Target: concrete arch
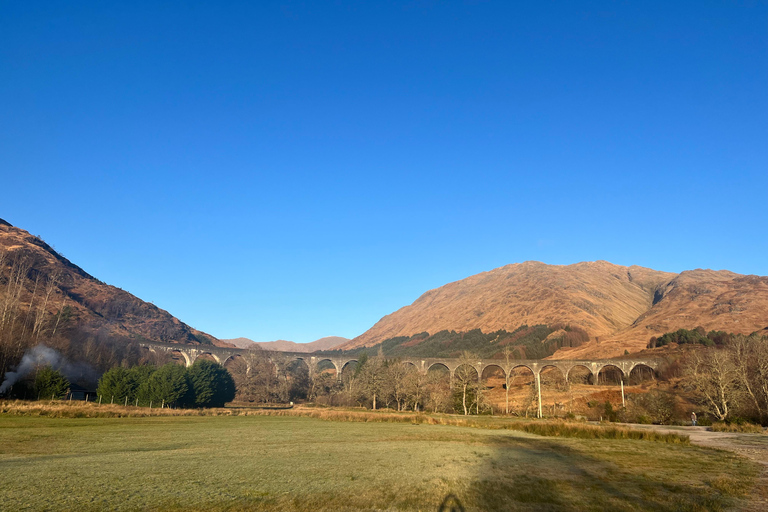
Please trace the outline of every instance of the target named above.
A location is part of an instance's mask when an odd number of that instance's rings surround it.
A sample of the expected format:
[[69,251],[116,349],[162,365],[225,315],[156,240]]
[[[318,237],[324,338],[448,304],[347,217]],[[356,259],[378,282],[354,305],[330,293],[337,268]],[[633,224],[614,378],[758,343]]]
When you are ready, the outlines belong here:
[[344,362],[343,363],[341,368],[341,372],[348,368],[346,367],[352,363],[359,364],[359,361],[356,359],[351,359]]
[[486,380],[491,377],[491,374],[486,372],[492,369],[496,373],[501,372],[501,378],[506,378],[507,373],[501,364],[486,364],[483,368],[480,374],[480,380]]
[[563,379],[565,381],[567,381],[566,374],[559,365],[551,364],[543,364],[539,369],[539,374],[542,378],[545,370],[549,373],[553,370],[552,369],[556,370]]
[[228,370],[239,367],[242,369],[244,365],[247,373],[249,373],[251,368],[246,359],[242,355],[238,354],[231,354],[226,357],[221,365]]
[[[175,349],[167,352],[171,355],[171,358],[179,360],[183,359],[186,367],[190,367],[193,363],[194,359],[189,356],[187,352],[182,350]],[[181,356],[180,359],[178,356]]]
[[439,362],[432,362],[426,369],[427,373],[428,372],[434,368],[441,367],[445,369],[449,374],[453,373],[451,369],[445,363]]
[[311,362],[311,358],[307,357],[298,356],[294,356],[287,361],[287,364],[290,365],[295,362],[302,362],[308,367],[309,367]]
[[466,372],[466,375],[470,378],[473,371],[474,373],[474,379],[479,382],[480,378],[480,372],[475,365],[467,363],[458,365],[452,372],[454,377],[462,373],[462,372]]
[[524,368],[531,372],[531,373],[534,377],[536,373],[532,367],[527,364],[520,363],[518,364],[513,364],[511,368],[509,370],[510,373],[519,368]]
[[625,376],[624,372],[619,366],[612,364],[605,364],[600,366],[596,374],[596,380],[599,385],[620,385],[626,376]]
[[339,380],[343,380],[352,376],[356,370],[359,364],[358,359],[350,359],[339,363],[341,366],[341,370],[338,372],[337,377]]
[[582,369],[586,370],[587,374],[586,379],[585,377],[586,384],[594,384],[596,380],[595,375],[589,367],[584,364],[575,364],[568,369],[566,373],[566,381],[573,384],[573,370],[578,369]]
[[[319,367],[325,363],[330,363],[330,366],[332,366],[335,372],[336,376],[338,376],[341,374],[339,366],[336,361],[330,358],[318,358],[314,363],[318,371],[325,371]],[[330,369],[327,364],[325,369]]]
[[648,375],[649,379],[644,380],[651,380],[655,379],[656,375],[656,371],[650,366],[643,363],[634,363],[628,373],[626,380],[628,385],[637,385],[644,382],[643,375],[644,374]]
[[223,361],[219,364],[226,367],[227,363],[233,363],[238,357],[241,361],[244,358],[239,354],[230,354],[226,355],[222,356]]
[[203,358],[204,359],[212,360],[217,363],[221,365],[221,360],[217,354],[210,352],[206,351],[204,352],[198,352],[195,357],[193,363],[199,359]]

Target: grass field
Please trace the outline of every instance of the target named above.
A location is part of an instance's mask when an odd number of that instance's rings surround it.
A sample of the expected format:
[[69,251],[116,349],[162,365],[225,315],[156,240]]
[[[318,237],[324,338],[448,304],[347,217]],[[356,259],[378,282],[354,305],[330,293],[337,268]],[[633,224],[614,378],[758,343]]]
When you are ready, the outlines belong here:
[[0,415],[0,510],[349,510],[353,509],[436,510],[447,495],[454,494],[468,510],[720,510],[738,506],[759,471],[756,465],[729,453],[680,444],[635,440],[548,438],[523,432],[425,424],[340,422],[297,416],[164,416],[140,418],[54,418]]

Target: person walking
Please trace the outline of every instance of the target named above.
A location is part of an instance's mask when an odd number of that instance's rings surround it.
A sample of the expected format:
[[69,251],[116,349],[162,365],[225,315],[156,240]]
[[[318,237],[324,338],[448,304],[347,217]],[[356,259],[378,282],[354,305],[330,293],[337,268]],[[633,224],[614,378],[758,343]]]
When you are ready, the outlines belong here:
[[691,420],[692,426],[697,426],[697,417],[694,411],[691,414]]

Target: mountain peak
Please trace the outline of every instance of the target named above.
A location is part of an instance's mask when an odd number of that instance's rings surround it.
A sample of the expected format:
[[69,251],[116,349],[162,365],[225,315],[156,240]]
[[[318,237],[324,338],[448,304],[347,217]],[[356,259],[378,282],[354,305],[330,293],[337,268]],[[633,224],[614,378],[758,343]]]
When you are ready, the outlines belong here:
[[394,337],[409,336],[422,332],[436,333],[442,330],[464,332],[479,329],[486,333],[501,330],[513,331],[523,325],[570,325],[587,331],[592,341],[579,348],[562,350],[572,357],[589,355],[590,350],[601,356],[622,354],[624,350],[637,351],[645,347],[650,337],[683,327],[692,328],[701,325],[707,328],[749,333],[763,328],[768,322],[768,278],[743,276],[729,271],[693,270],[678,274],[659,271],[635,265],[628,267],[600,260],[565,265],[551,265],[535,261],[511,264],[465,278],[428,291],[411,304],[385,316],[370,329],[341,347],[345,349],[373,345]]

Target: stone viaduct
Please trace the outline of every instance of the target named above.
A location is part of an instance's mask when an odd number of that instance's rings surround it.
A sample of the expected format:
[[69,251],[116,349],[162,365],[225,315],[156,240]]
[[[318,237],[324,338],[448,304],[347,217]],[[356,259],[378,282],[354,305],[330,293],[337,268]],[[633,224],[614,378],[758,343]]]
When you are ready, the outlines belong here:
[[[593,384],[597,384],[599,374],[604,369],[611,367],[620,370],[622,377],[622,381],[628,378],[633,369],[642,366],[658,370],[663,363],[661,359],[639,357],[617,359],[569,360],[510,360],[509,364],[500,359],[477,359],[470,364],[476,371],[479,379],[483,378],[485,370],[492,367],[500,369],[505,376],[516,368],[527,368],[539,380],[543,370],[549,368],[558,368],[567,381],[572,370],[578,367],[585,368],[591,376]],[[148,342],[139,342],[140,346],[154,352],[167,352],[183,358],[187,366],[191,366],[198,357],[207,355],[223,365],[250,351],[246,349],[219,347],[207,345],[190,345]],[[336,371],[337,378],[341,379],[342,373],[349,363],[357,363],[357,358],[346,356],[331,356],[306,353],[264,351],[277,367],[299,361],[303,361],[311,371],[326,361],[332,364]],[[460,359],[440,358],[410,358],[399,358],[402,363],[412,365],[421,373],[425,373],[437,366],[441,366],[448,371],[452,380],[456,370],[462,363]]]

